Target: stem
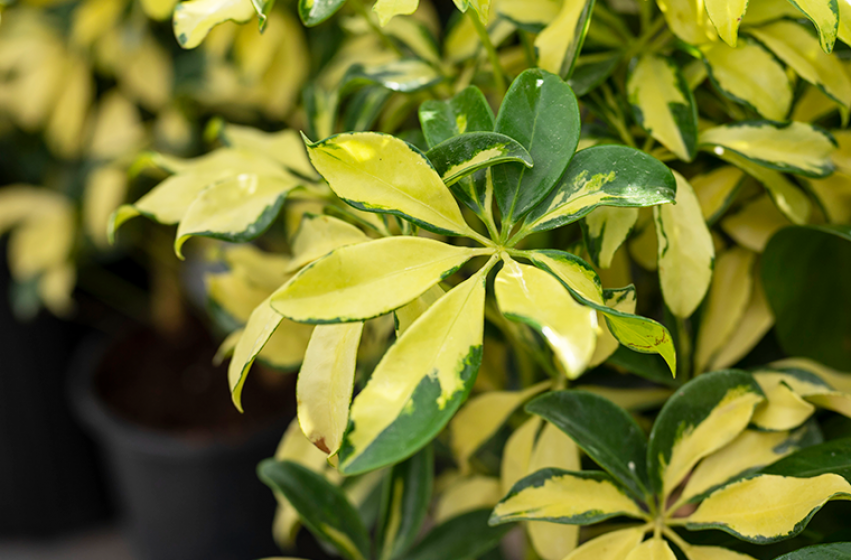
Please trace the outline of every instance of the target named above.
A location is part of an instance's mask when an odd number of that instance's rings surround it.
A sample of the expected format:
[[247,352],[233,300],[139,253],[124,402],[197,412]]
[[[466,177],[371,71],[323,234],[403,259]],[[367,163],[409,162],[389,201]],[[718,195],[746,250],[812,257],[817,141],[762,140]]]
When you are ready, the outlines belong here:
[[684,553],[689,550],[691,546],[675,532],[671,529],[665,525],[662,529],[663,534],[677,546]]
[[679,348],[677,348],[678,354],[682,357],[678,361],[681,368],[681,374],[684,381],[688,381],[691,377],[693,372],[691,367],[692,353],[691,342],[687,326],[684,319],[676,317],[677,340]]
[[497,95],[500,100],[504,97],[506,89],[505,79],[504,74],[499,61],[498,55],[494,46],[485,27],[479,19],[478,15],[473,9],[466,12],[471,19],[475,29],[486,51],[491,64]]
[[523,45],[525,55],[528,66],[531,68],[537,67],[537,62],[533,43],[528,32],[520,29],[519,33],[522,45]]
[[639,1],[640,13],[641,30],[643,32],[649,28],[651,20],[653,4],[647,0]]
[[624,59],[627,62],[633,57],[644,50],[644,46],[664,27],[665,21],[663,17],[659,15],[645,30],[644,27],[641,35],[630,47],[625,54]]

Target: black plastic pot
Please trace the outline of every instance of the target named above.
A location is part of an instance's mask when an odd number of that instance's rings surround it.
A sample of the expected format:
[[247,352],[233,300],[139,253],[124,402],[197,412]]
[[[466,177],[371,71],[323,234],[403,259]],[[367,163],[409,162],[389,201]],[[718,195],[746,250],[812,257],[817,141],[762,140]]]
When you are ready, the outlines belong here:
[[256,463],[272,455],[287,423],[283,420],[236,443],[219,441],[194,441],[130,424],[111,412],[95,391],[94,376],[105,347],[104,339],[86,341],[80,348],[72,376],[72,400],[80,416],[90,428],[105,457],[125,533],[131,547],[140,560],[243,560],[273,555],[277,552],[271,536],[271,527],[275,505],[273,496],[256,477]]
[[30,322],[22,324],[13,317],[9,301],[9,285],[4,244],[0,242],[0,537],[31,537],[48,536],[89,526],[106,518],[108,509],[96,467],[96,458],[92,444],[74,421],[67,400],[66,375],[71,348],[78,335],[74,326],[43,313]]

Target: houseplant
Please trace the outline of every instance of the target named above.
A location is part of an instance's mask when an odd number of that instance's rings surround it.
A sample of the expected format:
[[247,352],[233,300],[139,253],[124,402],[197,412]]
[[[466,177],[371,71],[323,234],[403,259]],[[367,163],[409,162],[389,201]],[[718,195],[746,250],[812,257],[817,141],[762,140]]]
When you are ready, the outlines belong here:
[[[504,0],[460,3],[437,49],[427,3],[378,1],[373,12],[358,2],[299,2],[298,14],[324,50],[313,65],[291,128],[271,135],[217,123],[210,131],[227,147],[193,161],[147,154],[136,168],[157,168],[172,175],[143,198],[115,212],[112,228],[139,214],[177,227],[177,255],[192,236],[257,243],[268,249],[258,270],[231,261],[228,287],[210,291],[219,306],[243,309],[220,353],[232,353],[228,376],[236,406],[254,358],[289,340],[284,366],[301,365],[298,379],[299,417],[304,436],[331,458],[332,470],[290,428],[276,460],[261,464],[260,473],[281,501],[275,532],[285,542],[298,521],[345,557],[477,557],[492,553],[508,522],[525,521],[520,553],[555,559],[606,554],[611,558],[771,558],[828,539],[843,513],[841,502],[814,516],[826,501],[847,497],[847,385],[844,362],[820,352],[821,364],[759,345],[787,308],[809,304],[783,287],[784,278],[760,256],[780,229],[827,223],[836,244],[848,243],[848,192],[844,131],[851,89],[842,57],[843,6],[827,2],[751,2],[567,3]],[[294,14],[295,6],[194,0],[176,6],[173,25],[180,45],[195,48],[218,21],[258,19],[270,34],[278,13]],[[347,503],[344,489],[386,467],[378,518]],[[638,526],[607,523],[580,532],[572,526],[639,518]],[[302,129],[312,169],[292,143]],[[424,518],[438,526],[417,540]],[[769,510],[742,511],[741,503],[769,505]],[[564,499],[545,502],[537,489]],[[281,288],[264,284],[273,272]],[[744,361],[753,371],[728,368]]]

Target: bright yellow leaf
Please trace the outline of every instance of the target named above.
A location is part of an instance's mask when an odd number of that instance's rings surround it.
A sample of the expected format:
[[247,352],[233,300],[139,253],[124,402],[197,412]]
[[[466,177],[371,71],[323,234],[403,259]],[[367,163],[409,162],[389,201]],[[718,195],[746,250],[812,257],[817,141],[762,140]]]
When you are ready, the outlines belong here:
[[363,328],[363,322],[329,325],[319,325],[313,330],[298,377],[297,392],[299,423],[306,437],[317,447],[330,456],[338,450],[348,423],[348,415],[354,381],[357,351]]

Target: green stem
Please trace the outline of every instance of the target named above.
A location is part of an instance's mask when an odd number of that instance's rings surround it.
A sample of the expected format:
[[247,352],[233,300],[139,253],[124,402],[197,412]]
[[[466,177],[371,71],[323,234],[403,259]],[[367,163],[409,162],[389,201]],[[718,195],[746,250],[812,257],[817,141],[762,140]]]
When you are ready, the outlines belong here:
[[533,42],[528,32],[520,29],[519,33],[522,45],[523,45],[525,55],[528,66],[531,68],[537,67],[537,62]]
[[691,367],[692,353],[691,341],[687,326],[683,318],[676,317],[677,340],[678,344],[677,352],[678,356],[678,363],[680,367],[680,373],[684,381],[688,381],[691,377],[693,372]]
[[662,527],[662,531],[665,536],[670,540],[685,554],[691,547],[685,540],[681,538],[678,534],[668,527]]
[[485,27],[480,20],[475,10],[468,10],[467,13],[473,23],[475,29],[487,53],[492,69],[497,96],[500,100],[504,97],[506,89],[505,77],[499,61],[499,58],[496,50]]

